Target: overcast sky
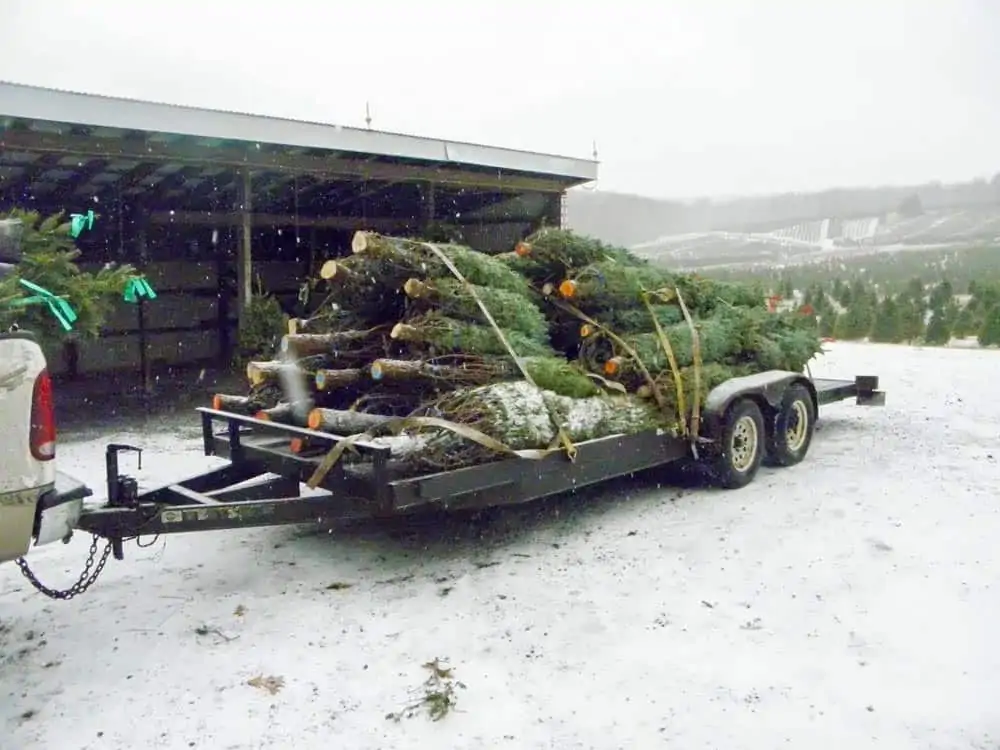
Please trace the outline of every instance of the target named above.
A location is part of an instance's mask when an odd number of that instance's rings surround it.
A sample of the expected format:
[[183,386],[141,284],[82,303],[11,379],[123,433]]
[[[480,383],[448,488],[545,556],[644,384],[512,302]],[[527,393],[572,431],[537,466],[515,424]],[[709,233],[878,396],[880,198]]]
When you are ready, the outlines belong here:
[[363,126],[366,100],[372,102],[373,128],[586,157],[596,139],[601,162],[599,188],[664,197],[722,196],[861,185],[966,179],[1000,170],[1000,0],[375,0],[331,2],[320,0],[100,0],[4,0],[0,38],[0,80],[192,105]]

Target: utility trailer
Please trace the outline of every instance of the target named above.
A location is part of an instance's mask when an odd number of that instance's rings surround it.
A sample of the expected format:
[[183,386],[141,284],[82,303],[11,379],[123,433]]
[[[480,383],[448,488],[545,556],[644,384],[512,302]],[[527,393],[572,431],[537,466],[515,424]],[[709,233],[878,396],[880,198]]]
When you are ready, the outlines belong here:
[[[83,509],[76,526],[109,541],[108,551],[121,560],[123,541],[147,535],[397,516],[425,510],[479,509],[526,502],[673,463],[696,459],[723,488],[740,488],[752,481],[762,461],[785,467],[803,460],[809,447],[819,407],[853,398],[859,405],[883,405],[885,397],[873,375],[847,380],[812,379],[797,373],[773,371],[731,380],[712,390],[702,407],[700,435],[695,441],[659,430],[601,438],[578,444],[574,461],[558,452],[541,459],[511,458],[475,466],[419,476],[407,475],[389,459],[389,448],[370,442],[352,441],[351,461],[339,461],[311,494],[300,492],[325,456],[344,437],[207,408],[200,409],[205,455],[227,459],[226,466],[141,494],[134,478],[119,473],[118,458],[122,451],[139,450],[133,446],[111,445],[107,448],[107,503]],[[292,438],[302,439],[312,450],[292,452]]]

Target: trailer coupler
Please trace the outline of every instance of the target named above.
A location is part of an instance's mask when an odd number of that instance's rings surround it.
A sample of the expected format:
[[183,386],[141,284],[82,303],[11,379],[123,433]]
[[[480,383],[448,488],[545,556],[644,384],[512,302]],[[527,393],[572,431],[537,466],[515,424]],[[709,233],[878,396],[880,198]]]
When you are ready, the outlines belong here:
[[[138,481],[134,476],[119,474],[119,454],[126,452],[133,452],[137,454],[137,469],[141,472],[142,464],[142,448],[126,444],[120,444],[112,443],[107,446],[105,454],[106,470],[107,507],[114,508],[137,508],[139,503],[139,490]],[[107,538],[111,545],[113,557],[117,560],[124,560],[124,554],[123,547],[124,539],[121,535]]]

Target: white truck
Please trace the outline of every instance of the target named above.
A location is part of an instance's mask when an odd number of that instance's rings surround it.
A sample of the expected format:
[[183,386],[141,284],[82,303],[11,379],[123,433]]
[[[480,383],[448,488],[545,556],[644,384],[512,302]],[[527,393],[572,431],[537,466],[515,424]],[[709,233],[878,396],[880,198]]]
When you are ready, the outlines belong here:
[[[32,543],[44,544],[70,537],[81,512],[83,499],[89,492],[81,485],[56,470],[56,430],[52,387],[43,350],[31,333],[14,329],[0,332],[0,563],[24,557]],[[16,220],[0,220],[0,280],[8,275],[20,258],[20,223]]]
[[61,496],[55,463],[56,435],[52,387],[42,349],[30,333],[15,331],[0,334],[0,563],[21,557],[27,553],[32,541],[41,544],[67,538],[72,531],[82,509],[82,497]]

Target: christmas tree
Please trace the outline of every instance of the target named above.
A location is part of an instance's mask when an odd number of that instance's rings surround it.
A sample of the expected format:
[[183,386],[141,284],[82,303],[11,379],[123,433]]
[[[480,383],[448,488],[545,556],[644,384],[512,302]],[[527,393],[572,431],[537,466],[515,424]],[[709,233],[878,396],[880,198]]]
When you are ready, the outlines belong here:
[[[43,339],[57,340],[71,331],[88,336],[97,336],[112,307],[121,300],[128,283],[137,273],[130,265],[107,265],[94,273],[81,270],[77,264],[80,254],[71,232],[71,225],[61,212],[44,219],[38,213],[15,209],[1,219],[20,223],[20,257],[9,259],[0,278],[0,330],[7,330],[14,326],[31,331]],[[71,312],[61,320],[54,313],[49,300],[57,307]]]
[[1000,304],[996,304],[986,313],[978,335],[978,341],[981,346],[995,346],[1000,345]]

